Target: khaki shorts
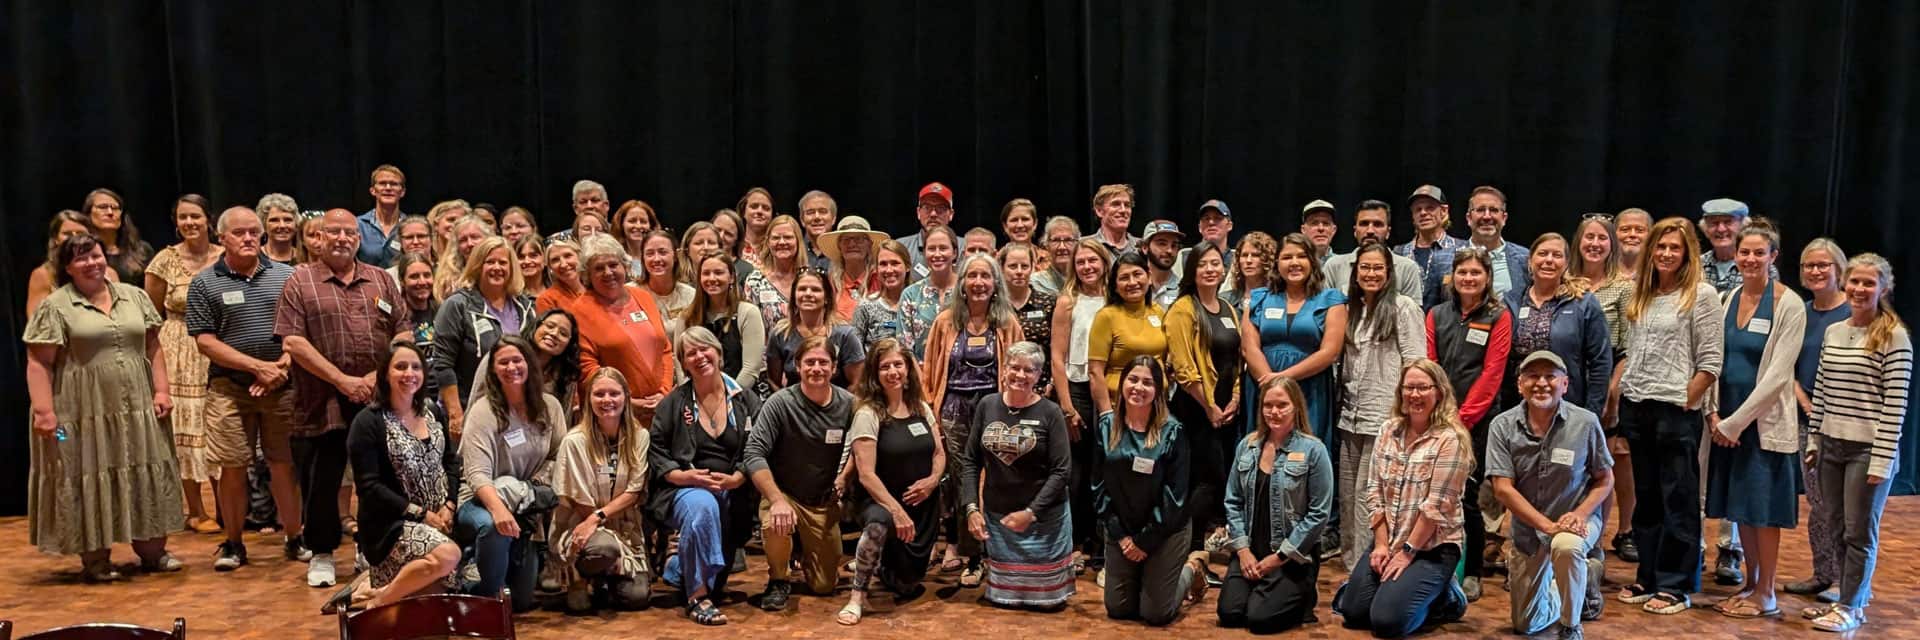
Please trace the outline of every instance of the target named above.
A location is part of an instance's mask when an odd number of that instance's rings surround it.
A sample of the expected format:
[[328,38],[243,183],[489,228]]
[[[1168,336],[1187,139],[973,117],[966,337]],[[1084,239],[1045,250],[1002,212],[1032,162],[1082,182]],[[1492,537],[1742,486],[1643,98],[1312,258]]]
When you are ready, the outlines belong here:
[[290,444],[290,387],[284,386],[262,397],[251,397],[247,389],[226,378],[216,378],[209,381],[205,407],[209,463],[221,467],[248,467],[253,461],[253,444],[257,438],[268,463],[291,463],[293,459]]

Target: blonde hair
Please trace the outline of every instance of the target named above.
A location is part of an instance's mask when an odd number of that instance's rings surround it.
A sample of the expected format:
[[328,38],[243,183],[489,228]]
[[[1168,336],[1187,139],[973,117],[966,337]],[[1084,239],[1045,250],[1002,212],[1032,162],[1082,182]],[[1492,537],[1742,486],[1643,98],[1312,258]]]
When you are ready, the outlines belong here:
[[1891,338],[1894,331],[1898,329],[1904,329],[1904,323],[1895,311],[1891,302],[1891,294],[1894,288],[1894,276],[1889,262],[1878,254],[1869,252],[1852,257],[1847,263],[1847,273],[1863,268],[1874,270],[1881,291],[1875,317],[1868,329],[1864,349],[1871,353],[1877,353]]
[[1268,430],[1272,426],[1265,423],[1265,417],[1259,408],[1267,394],[1275,389],[1283,389],[1291,402],[1293,419],[1292,433],[1300,434],[1317,440],[1318,436],[1313,433],[1311,423],[1308,418],[1309,412],[1303,390],[1297,381],[1287,376],[1277,376],[1260,385],[1253,409],[1258,425],[1244,438],[1247,443],[1264,443]]
[[[1444,369],[1435,361],[1423,357],[1404,366],[1400,378],[1403,384],[1408,372],[1417,370],[1427,375],[1434,383],[1436,396],[1429,420],[1429,430],[1436,428],[1446,429],[1457,438],[1459,450],[1466,467],[1471,469],[1476,463],[1471,433],[1461,421],[1453,387]],[[1389,427],[1396,430],[1407,423],[1403,388],[1395,388],[1395,400],[1390,413]]]
[[452,227],[450,237],[438,251],[438,258],[435,273],[435,293],[440,299],[444,299],[465,283],[469,256],[461,253],[458,249],[458,243],[451,238],[457,238],[462,230],[469,226],[478,225],[485,234],[487,239],[497,237],[489,229],[484,220],[471,216],[465,216]]
[[1107,201],[1119,195],[1125,195],[1132,199],[1136,193],[1130,184],[1109,184],[1099,187],[1092,199],[1092,206],[1097,209]]
[[1084,250],[1094,251],[1101,259],[1103,264],[1103,275],[1095,280],[1100,288],[1098,293],[1104,297],[1107,277],[1105,272],[1113,268],[1114,257],[1104,243],[1095,238],[1082,238],[1076,242],[1076,246],[1069,263],[1069,279],[1063,288],[1061,298],[1066,300],[1071,296],[1090,295],[1094,292],[1081,291],[1082,287],[1076,268],[1072,264],[1077,261],[1078,253]]
[[[629,398],[622,397],[618,440],[621,446],[617,453],[609,451],[609,444],[597,427],[598,416],[593,412],[591,405],[592,386],[602,379],[611,379],[617,384],[624,396],[629,396],[628,383],[624,375],[615,367],[600,367],[581,388],[585,406],[572,430],[583,433],[586,437],[588,455],[593,466],[598,467],[616,455],[621,463],[632,473],[641,473],[646,459],[640,454],[642,446],[650,444],[647,431],[634,414]],[[616,486],[616,493],[622,489]]]
[[[1588,226],[1599,225],[1608,236],[1608,254],[1602,264],[1602,275],[1598,281],[1590,281],[1586,284],[1590,287],[1598,287],[1618,276],[1620,271],[1620,247],[1616,227],[1609,217],[1589,216],[1576,225],[1572,242],[1582,242]],[[1584,273],[1586,264],[1584,254],[1575,247],[1569,247],[1574,256],[1570,260],[1570,272],[1577,274]]]
[[447,246],[451,240],[450,237],[444,237],[438,234],[439,226],[442,220],[457,211],[461,217],[465,217],[471,208],[468,202],[462,199],[455,199],[440,202],[431,207],[426,216],[430,224],[433,251],[435,256],[444,256],[448,253]]
[[1678,268],[1674,285],[1681,295],[1677,313],[1684,316],[1694,304],[1696,291],[1704,276],[1700,262],[1700,248],[1692,222],[1680,217],[1670,217],[1661,220],[1652,226],[1648,241],[1637,260],[1634,291],[1626,306],[1625,315],[1629,322],[1638,322],[1660,293],[1658,269],[1653,265],[1656,244],[1666,235],[1677,233],[1681,236],[1683,247],[1682,263]]
[[[798,273],[801,268],[808,266],[809,260],[808,244],[804,226],[793,215],[781,214],[772,218],[768,224],[765,244],[755,249],[765,251],[757,257],[764,268],[772,264],[775,259],[772,253],[771,242],[771,233],[777,226],[790,225],[795,235],[796,249],[789,272]],[[692,231],[690,227],[688,239]]]
[[1583,297],[1591,284],[1588,279],[1579,274],[1578,264],[1574,262],[1575,251],[1568,239],[1556,232],[1548,232],[1535,239],[1529,247],[1529,263],[1533,254],[1537,253],[1542,245],[1550,241],[1557,241],[1562,244],[1563,254],[1568,256],[1567,265],[1562,271],[1559,285],[1554,292],[1554,296],[1572,300],[1578,300]]
[[458,281],[460,288],[478,288],[486,256],[496,250],[504,250],[508,253],[509,271],[505,294],[510,298],[518,295],[525,289],[525,280],[518,263],[517,253],[502,236],[490,236],[477,243],[467,257]]

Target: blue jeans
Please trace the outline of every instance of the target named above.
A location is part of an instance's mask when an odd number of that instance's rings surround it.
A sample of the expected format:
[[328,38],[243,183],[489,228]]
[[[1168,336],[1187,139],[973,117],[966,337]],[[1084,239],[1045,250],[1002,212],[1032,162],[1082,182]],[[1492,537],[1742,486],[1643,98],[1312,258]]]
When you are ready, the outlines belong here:
[[529,537],[533,533],[523,526],[520,538],[508,538],[498,533],[492,515],[476,498],[462,504],[456,515],[453,539],[462,545],[467,557],[478,565],[480,578],[477,583],[466,585],[465,591],[475,595],[494,596],[504,587],[509,587],[515,611],[531,610],[534,606],[535,587],[541,567],[540,552],[532,547]]
[[1823,436],[1813,436],[1820,438],[1817,462],[1827,509],[1825,513],[1827,531],[1840,534],[1838,541],[1820,541],[1835,545],[1840,555],[1838,582],[1840,604],[1854,608],[1865,607],[1871,599],[1871,583],[1877,561],[1880,522],[1892,483],[1891,477],[1876,485],[1867,483],[1867,470],[1872,458],[1872,444],[1841,440]]
[[1641,559],[1637,569],[1637,583],[1646,589],[1680,598],[1700,590],[1702,525],[1700,498],[1701,491],[1699,451],[1702,434],[1702,413],[1665,402],[1622,400],[1619,411],[1620,423],[1634,455],[1635,492],[1638,501],[1631,522]]
[[1451,622],[1466,610],[1466,601],[1452,601],[1459,597],[1450,587],[1455,569],[1462,557],[1459,545],[1448,543],[1418,553],[1397,579],[1383,583],[1364,556],[1356,566],[1348,583],[1335,595],[1334,610],[1343,617],[1345,628],[1370,630],[1376,638],[1400,638],[1411,634],[1427,625],[1430,618],[1436,623]]

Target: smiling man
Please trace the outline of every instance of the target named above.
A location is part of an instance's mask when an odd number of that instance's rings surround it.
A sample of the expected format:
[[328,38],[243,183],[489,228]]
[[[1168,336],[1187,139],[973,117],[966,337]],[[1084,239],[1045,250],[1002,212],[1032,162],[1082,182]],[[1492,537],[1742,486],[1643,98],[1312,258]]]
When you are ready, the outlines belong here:
[[[1468,222],[1472,233],[1467,243],[1486,250],[1493,259],[1489,276],[1491,290],[1496,297],[1503,297],[1508,291],[1532,286],[1527,264],[1529,253],[1525,247],[1505,240],[1501,235],[1508,219],[1507,198],[1503,192],[1493,186],[1481,186],[1474,189],[1469,200]],[[1448,275],[1452,270],[1453,254],[1449,251],[1431,258],[1424,285],[1425,306],[1430,309],[1444,300]]]
[[357,253],[357,260],[383,268],[390,266],[393,258],[401,252],[397,238],[393,237],[396,225],[406,215],[399,210],[399,203],[406,193],[405,175],[398,167],[383,164],[373,170],[369,190],[374,199],[375,206],[358,217],[357,222],[362,241]]
[[849,392],[832,384],[838,351],[824,336],[807,337],[797,350],[800,381],[773,394],[764,405],[744,448],[743,465],[762,497],[760,515],[770,576],[759,607],[774,612],[787,607],[792,588],[791,561],[795,558],[794,533],[800,538],[799,560],[804,572],[804,583],[814,595],[832,595],[841,564],[840,513],[841,486],[836,485],[848,425],[852,423],[854,399]]
[[1411,259],[1420,267],[1423,283],[1428,274],[1436,272],[1435,264],[1439,256],[1449,256],[1456,250],[1465,245],[1465,241],[1446,233],[1451,221],[1450,208],[1440,187],[1429,184],[1418,187],[1407,199],[1415,230],[1415,239],[1392,248],[1394,253]]
[[934,182],[926,185],[919,191],[916,203],[916,215],[921,227],[914,234],[896,239],[911,253],[910,280],[917,281],[929,274],[923,250],[926,230],[951,224],[954,216],[955,198],[951,189],[942,183]]
[[[1356,209],[1353,233],[1356,242],[1355,251],[1329,257],[1322,266],[1328,287],[1345,293],[1349,286],[1355,260],[1359,249],[1373,243],[1385,244],[1390,236],[1391,209],[1388,203],[1378,200],[1364,200]],[[1413,259],[1394,253],[1391,267],[1394,291],[1414,301],[1421,301],[1423,288],[1421,269]]]
[[1085,237],[1098,240],[1115,256],[1135,250],[1142,238],[1128,233],[1134,208],[1135,190],[1129,184],[1110,184],[1099,187],[1093,199],[1093,210],[1096,226],[1095,232]]

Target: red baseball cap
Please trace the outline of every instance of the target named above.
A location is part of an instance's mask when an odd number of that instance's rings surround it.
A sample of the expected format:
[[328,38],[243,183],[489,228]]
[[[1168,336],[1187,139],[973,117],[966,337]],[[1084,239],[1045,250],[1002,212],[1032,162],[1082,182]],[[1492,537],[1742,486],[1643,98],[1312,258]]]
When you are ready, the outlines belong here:
[[918,199],[924,199],[930,195],[935,196],[945,201],[950,208],[954,203],[954,198],[950,188],[939,182],[933,182],[924,186],[919,192]]

